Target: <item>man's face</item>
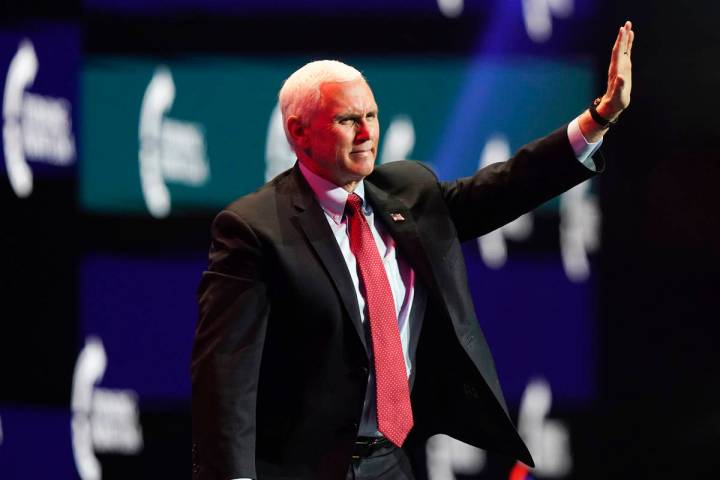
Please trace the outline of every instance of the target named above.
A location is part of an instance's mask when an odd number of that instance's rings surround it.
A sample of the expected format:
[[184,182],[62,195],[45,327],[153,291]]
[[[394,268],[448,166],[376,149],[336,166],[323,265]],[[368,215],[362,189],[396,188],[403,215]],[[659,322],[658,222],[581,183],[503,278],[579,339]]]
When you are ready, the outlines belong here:
[[321,86],[321,98],[319,106],[310,120],[305,130],[306,140],[303,158],[305,165],[318,175],[350,191],[354,188],[357,182],[372,172],[375,160],[379,136],[378,109],[371,90],[363,78],[347,82],[337,82],[326,83]]

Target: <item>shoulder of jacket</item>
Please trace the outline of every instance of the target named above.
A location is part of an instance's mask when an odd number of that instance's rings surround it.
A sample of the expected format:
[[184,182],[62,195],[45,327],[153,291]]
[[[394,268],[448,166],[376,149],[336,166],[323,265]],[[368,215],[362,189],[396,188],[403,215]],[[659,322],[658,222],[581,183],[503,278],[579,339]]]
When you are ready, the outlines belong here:
[[419,181],[426,181],[437,182],[437,177],[431,168],[425,164],[419,161],[407,160],[403,160],[377,166],[369,178],[371,181],[394,180],[400,180],[411,179],[416,182]]
[[220,213],[229,212],[235,216],[239,217],[244,221],[251,224],[256,220],[266,220],[277,214],[277,207],[279,199],[290,180],[291,170],[282,173],[253,192],[243,195],[224,207]]

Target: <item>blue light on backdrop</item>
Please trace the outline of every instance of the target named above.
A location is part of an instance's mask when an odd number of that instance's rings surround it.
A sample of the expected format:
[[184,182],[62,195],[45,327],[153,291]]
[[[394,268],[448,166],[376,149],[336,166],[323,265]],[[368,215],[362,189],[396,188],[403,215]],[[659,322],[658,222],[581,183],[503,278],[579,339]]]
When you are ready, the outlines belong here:
[[190,362],[190,351],[197,314],[195,294],[200,275],[206,266],[205,253],[184,255],[165,259],[150,257],[103,254],[88,255],[83,259],[80,271],[80,296],[81,342],[92,335],[102,340],[108,361],[102,385],[111,388],[130,388],[138,394],[141,408],[144,402],[157,405],[165,402],[183,405],[189,400],[190,388],[189,370]]

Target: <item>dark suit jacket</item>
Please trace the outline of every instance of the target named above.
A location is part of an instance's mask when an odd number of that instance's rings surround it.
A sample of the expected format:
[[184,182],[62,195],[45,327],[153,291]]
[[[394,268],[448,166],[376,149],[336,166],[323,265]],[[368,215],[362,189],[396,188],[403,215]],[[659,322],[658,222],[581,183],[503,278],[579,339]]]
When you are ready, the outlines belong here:
[[[296,165],[257,191],[234,202],[218,215],[213,224],[209,266],[199,286],[200,314],[192,357],[193,450],[195,478],[227,480],[231,478],[339,480],[345,478],[359,424],[370,365],[366,339],[351,278],[323,211]],[[397,162],[377,167],[365,180],[367,198],[427,290],[428,297],[415,360],[412,399],[415,425],[405,445],[419,444],[432,434],[443,433],[479,447],[494,450],[532,464],[532,459],[509,418],[488,345],[478,323],[468,287],[460,243],[494,230],[594,174],[576,160],[564,128],[521,149],[511,160],[484,168],[471,177],[441,183],[430,170],[416,162]],[[390,213],[401,213],[405,221],[393,222]]]

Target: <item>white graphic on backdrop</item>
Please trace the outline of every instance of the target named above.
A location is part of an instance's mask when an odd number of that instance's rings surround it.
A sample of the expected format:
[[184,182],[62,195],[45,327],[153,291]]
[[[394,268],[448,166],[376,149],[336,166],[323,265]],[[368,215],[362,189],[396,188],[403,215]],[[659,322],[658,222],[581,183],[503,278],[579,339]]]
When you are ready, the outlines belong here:
[[601,219],[601,214],[596,197],[589,193],[590,183],[586,181],[565,192],[560,198],[560,238],[561,256],[565,273],[571,281],[580,282],[587,280],[590,274],[590,266],[587,252],[594,252],[598,250],[600,242],[599,227]]
[[206,184],[210,176],[209,162],[207,158],[205,137],[202,126],[196,123],[176,120],[166,116],[174,103],[176,92],[175,86],[170,70],[162,66],[157,68],[145,92],[142,102],[139,125],[139,163],[142,192],[148,209],[153,217],[162,218],[167,216],[171,209],[171,198],[166,182],[171,182],[196,187]]
[[[536,43],[543,43],[547,41],[552,37],[553,29],[552,21],[553,17],[558,18],[568,18],[573,14],[574,8],[574,0],[522,0],[522,9],[523,21],[529,38]],[[455,18],[460,16],[464,10],[464,0],[437,0],[438,7],[442,15],[449,18]]]
[[397,115],[391,121],[383,137],[383,147],[379,158],[382,164],[400,160],[405,160],[409,158],[415,145],[415,132],[412,120],[408,115]]
[[33,189],[33,174],[27,160],[31,160],[59,166],[66,166],[72,164],[76,155],[75,142],[72,130],[70,102],[63,98],[53,98],[31,93],[26,91],[34,82],[39,69],[39,62],[32,42],[25,38],[20,44],[17,52],[10,63],[6,79],[3,100],[3,146],[7,172],[11,187],[18,197],[24,198],[29,196]]
[[552,392],[549,383],[543,379],[534,379],[528,383],[522,397],[518,420],[518,430],[521,436],[526,443],[536,463],[534,473],[545,478],[557,478],[564,477],[572,471],[572,458],[570,450],[570,435],[566,426],[560,420],[551,420],[547,418],[552,404]]
[[101,381],[107,366],[107,357],[101,340],[96,337],[89,337],[77,360],[74,371],[71,402],[72,416],[71,426],[72,434],[72,444],[76,467],[82,480],[100,480],[102,476],[102,468],[94,452],[101,452],[125,454],[135,454],[143,448],[143,440],[136,394],[133,390],[106,389],[95,386]]
[[[488,267],[496,269],[502,267],[507,259],[507,251],[506,238],[516,241],[521,241],[529,238],[533,229],[533,218],[532,213],[526,213],[515,220],[483,236],[478,238],[479,251],[484,262]],[[507,160],[511,156],[511,152],[508,140],[502,134],[494,134],[488,140],[480,156],[479,168]]]
[[522,0],[522,5],[523,17],[527,33],[530,39],[537,43],[542,43],[550,39],[553,31],[552,20],[553,16],[557,18],[567,18],[572,15],[574,8],[573,0]]
[[464,0],[437,0],[438,6],[441,13],[445,16],[449,18],[454,18],[459,16],[462,14],[464,7]]
[[428,474],[430,480],[455,480],[456,474],[469,475],[476,475],[484,470],[486,463],[486,452],[480,449],[443,434],[438,434],[429,438],[426,444],[426,451]]

